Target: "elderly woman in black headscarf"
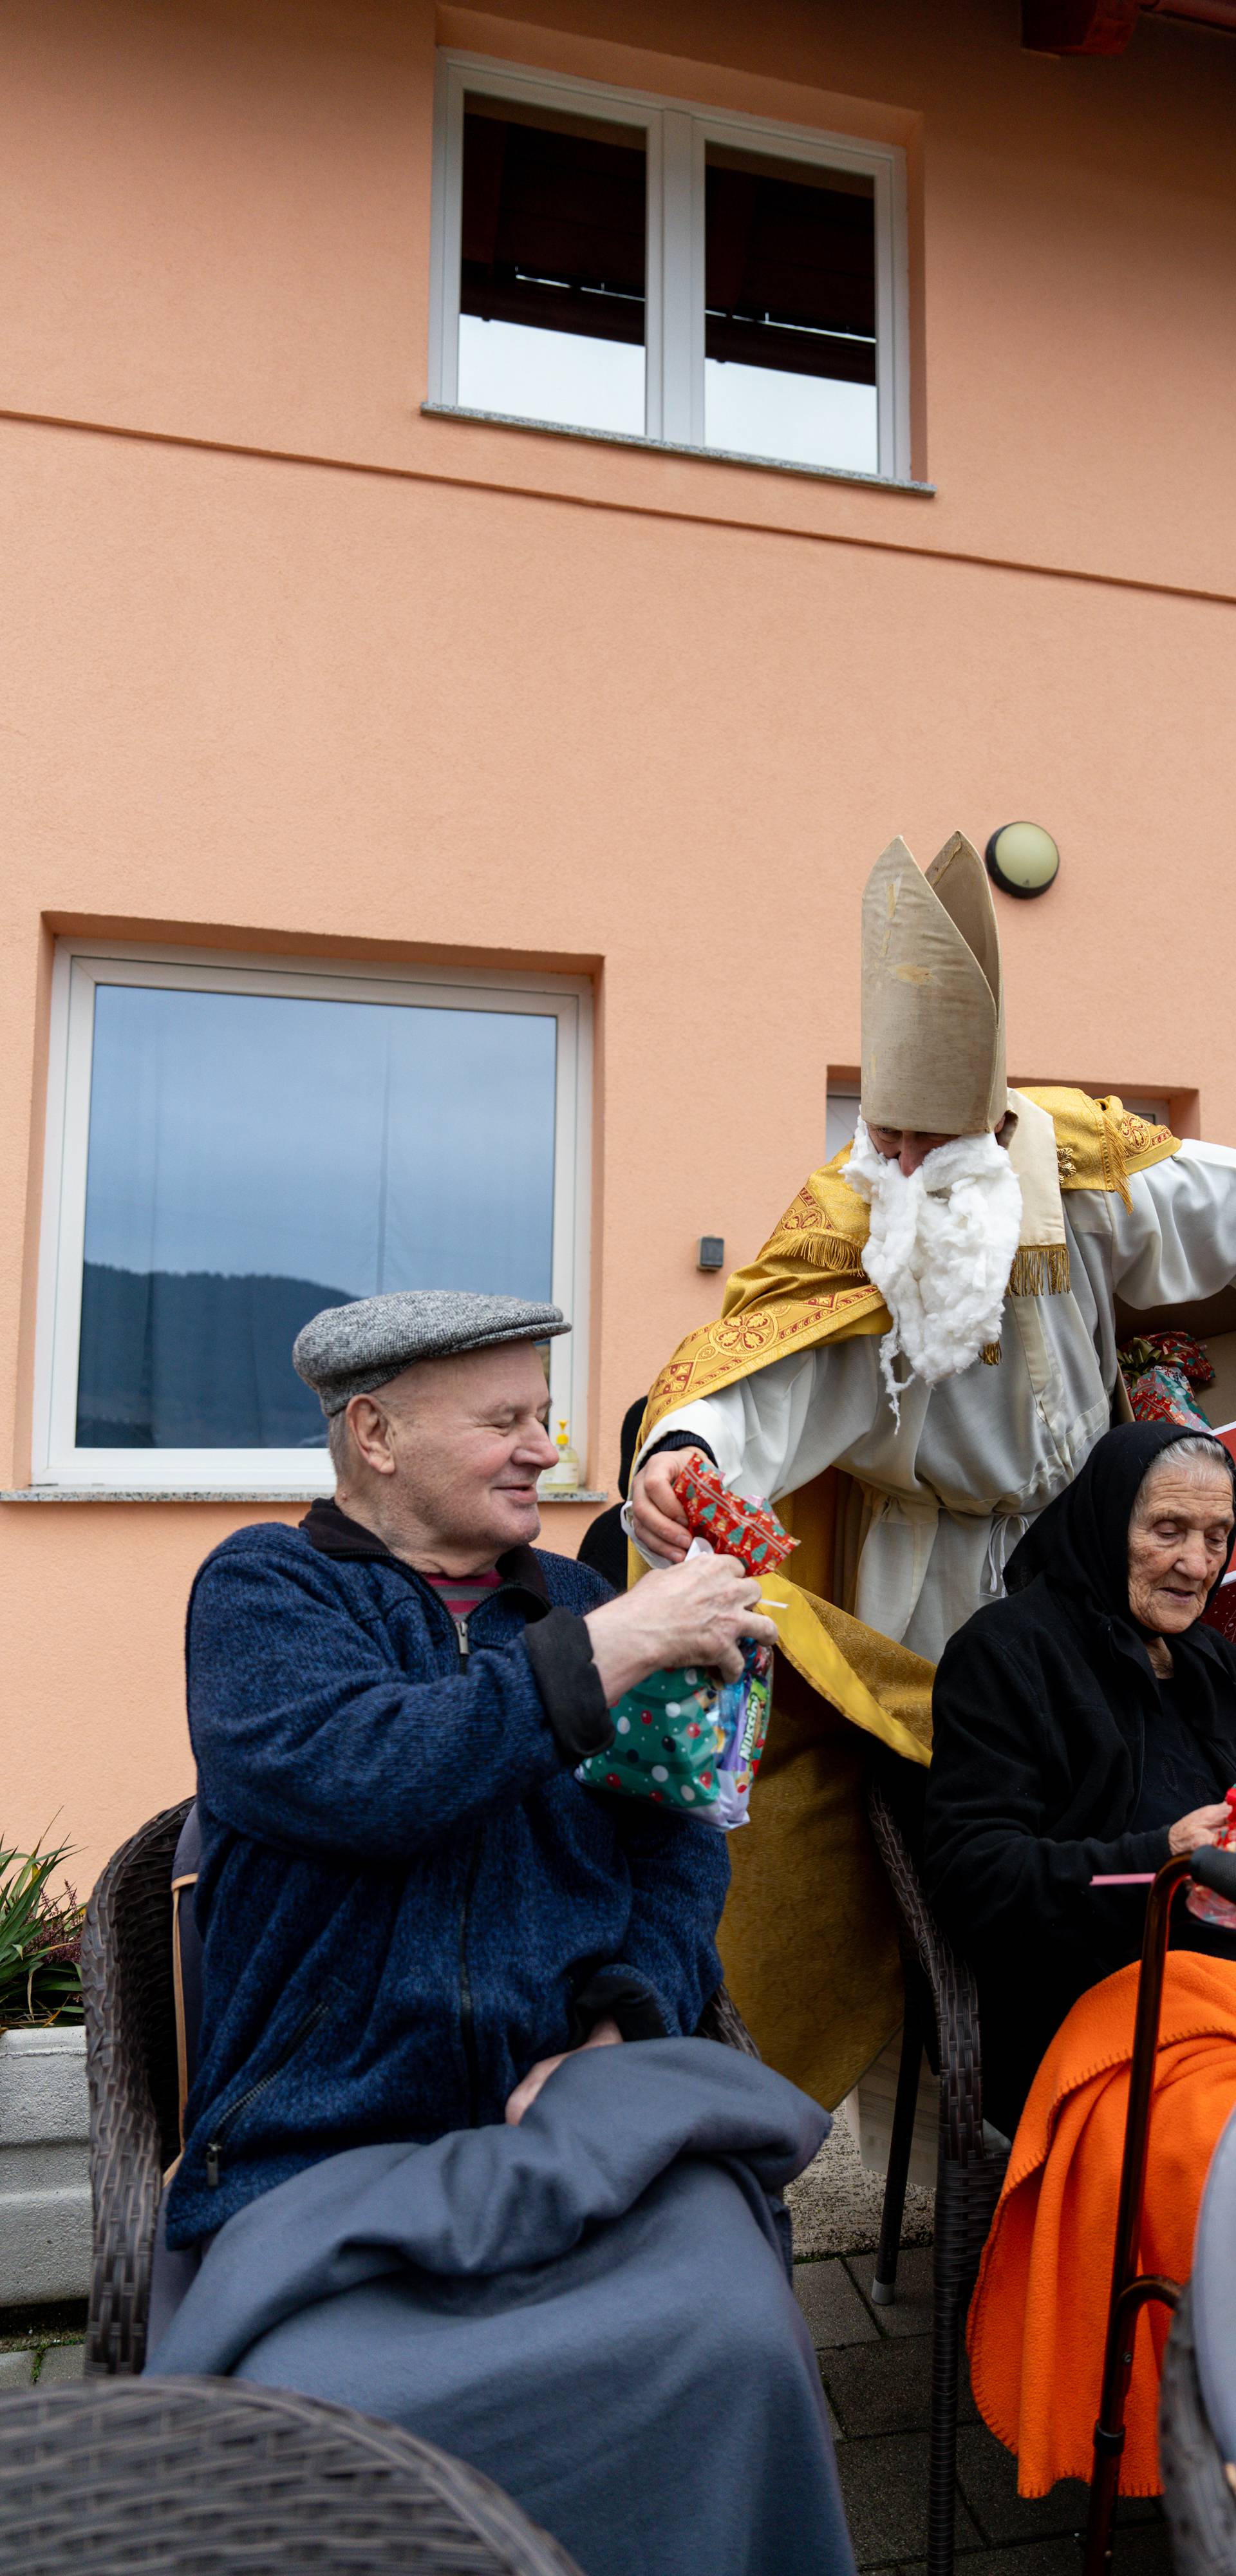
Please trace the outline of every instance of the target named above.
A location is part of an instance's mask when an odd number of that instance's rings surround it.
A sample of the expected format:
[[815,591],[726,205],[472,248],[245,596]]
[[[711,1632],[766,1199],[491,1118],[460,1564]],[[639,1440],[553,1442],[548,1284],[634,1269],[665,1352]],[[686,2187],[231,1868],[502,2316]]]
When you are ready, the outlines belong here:
[[[982,1607],[949,1642],[935,1676],[933,1759],[927,1787],[925,1873],[931,1902],[978,1977],[986,2115],[1011,2136],[1041,2056],[1078,1996],[1140,1954],[1145,1888],[1091,1890],[1091,1876],[1154,1871],[1168,1858],[1212,1841],[1227,1818],[1224,1795],[1236,1782],[1236,1647],[1200,1620],[1233,1552],[1236,1470],[1219,1440],[1159,1421],[1118,1427],[1101,1438],[1074,1483],[1038,1517],[1007,1563],[1006,1598]],[[1233,1936],[1198,1921],[1177,1904],[1173,1941],[1236,1958]]]

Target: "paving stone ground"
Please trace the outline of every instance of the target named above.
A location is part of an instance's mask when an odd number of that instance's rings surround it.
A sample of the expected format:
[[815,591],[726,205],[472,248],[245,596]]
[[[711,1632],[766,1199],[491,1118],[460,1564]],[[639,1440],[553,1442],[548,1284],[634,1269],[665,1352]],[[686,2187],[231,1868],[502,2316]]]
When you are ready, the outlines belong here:
[[[926,2551],[930,2389],[931,2247],[902,2250],[895,2305],[874,2307],[869,2298],[873,2265],[870,2251],[799,2259],[794,2284],[816,2346],[833,2425],[846,2510],[860,2570],[888,2569],[902,2576],[921,2576]],[[964,2380],[958,2444],[957,2560],[959,2576],[1079,2576],[1088,2491],[1078,2482],[1062,2482],[1043,2500],[1018,2498],[1015,2462],[979,2419]],[[1157,2503],[1135,2501],[1121,2507],[1113,2576],[1171,2576],[1166,2532]]]
[[83,2372],[85,2312],[84,2304],[67,2303],[57,2308],[26,2311],[0,2310],[0,2394],[37,2385],[47,2385],[80,2378]]

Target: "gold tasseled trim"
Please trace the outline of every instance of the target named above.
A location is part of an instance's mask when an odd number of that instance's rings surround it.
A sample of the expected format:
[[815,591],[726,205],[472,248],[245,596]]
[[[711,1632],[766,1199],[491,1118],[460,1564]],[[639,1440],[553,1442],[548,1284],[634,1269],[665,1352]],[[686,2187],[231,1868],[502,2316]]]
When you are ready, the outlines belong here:
[[[1119,1195],[1125,1207],[1131,1210],[1132,1202],[1127,1183],[1127,1158],[1124,1138],[1115,1119],[1107,1114],[1108,1104],[1105,1100],[1098,1105],[1104,1111],[1101,1139],[1101,1153],[1104,1189]],[[1116,1112],[1120,1114],[1120,1104],[1116,1102]]]
[[980,1357],[983,1363],[990,1365],[1000,1364],[1002,1357],[1002,1344],[998,1341],[986,1343],[982,1348]]
[[840,1276],[865,1277],[863,1245],[853,1243],[838,1233],[821,1230],[791,1234],[780,1230],[767,1244],[761,1258],[768,1261],[787,1259],[811,1268]]
[[1067,1244],[1022,1247],[1014,1254],[1009,1281],[1009,1293],[1019,1296],[1067,1293],[1070,1285],[1069,1253]]
[[1032,1086],[1025,1095],[1050,1114],[1055,1128],[1059,1177],[1062,1190],[1099,1189],[1119,1195],[1130,1206],[1129,1177],[1180,1151],[1180,1142],[1166,1126],[1149,1122],[1126,1110],[1116,1094],[1098,1100],[1075,1089]]

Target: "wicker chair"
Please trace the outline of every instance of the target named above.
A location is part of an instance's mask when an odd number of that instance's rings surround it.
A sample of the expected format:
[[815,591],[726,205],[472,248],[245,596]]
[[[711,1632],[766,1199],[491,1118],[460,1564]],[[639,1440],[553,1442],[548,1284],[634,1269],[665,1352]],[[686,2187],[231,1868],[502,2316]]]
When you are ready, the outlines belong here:
[[1165,2509],[1176,2576],[1236,2576],[1236,2472],[1226,2465],[1206,2412],[1197,2370],[1190,2287],[1186,2284],[1175,2309],[1165,2353],[1160,2402],[1159,2433]]
[[873,1833],[899,1909],[906,1997],[904,2034],[873,2290],[878,2304],[893,2298],[923,2049],[938,2080],[940,2101],[934,2238],[932,2380],[927,2576],[950,2576],[954,2549],[960,2332],[1008,2162],[1008,2150],[994,2148],[984,2137],[977,1993],[971,1971],[950,1947],[931,1914],[900,1828],[880,1786],[870,1788],[868,1804]]
[[[90,1899],[81,1948],[90,2095],[90,2161],[94,2219],[94,2245],[86,2340],[86,2376],[138,2374],[145,2363],[152,2260],[164,2172],[180,2150],[172,1928],[172,1862],[190,1800],[151,1819],[118,1851],[103,1872]],[[759,2052],[723,1987],[707,2005],[698,2033],[753,2055]]]
[[61,2576],[80,2566],[100,2576],[309,2576],[384,2576],[581,2576],[575,2562],[484,2476],[403,2431],[335,2406],[234,2381],[185,2379],[96,2382],[0,2398],[0,2564],[31,2576]]

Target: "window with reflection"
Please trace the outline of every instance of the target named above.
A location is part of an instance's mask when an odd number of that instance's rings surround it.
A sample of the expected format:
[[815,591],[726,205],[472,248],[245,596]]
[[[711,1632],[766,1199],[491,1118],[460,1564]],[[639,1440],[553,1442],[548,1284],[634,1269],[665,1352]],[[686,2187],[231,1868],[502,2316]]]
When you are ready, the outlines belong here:
[[76,1438],[80,1447],[257,1447],[323,1445],[321,1407],[290,1365],[295,1333],[321,1308],[395,1288],[460,1287],[548,1299],[551,1279],[556,1022],[535,1016],[99,985],[96,991]]
[[646,152],[644,130],[469,96],[464,109],[458,400],[466,406],[520,416],[548,417],[576,426],[641,433],[645,417]]
[[[66,997],[65,1100],[58,1172],[49,1172],[50,1221],[58,1232],[48,1472],[92,1477],[106,1455],[108,1482],[163,1481],[160,1462],[283,1454],[328,1472],[322,1411],[290,1363],[299,1328],[325,1307],[399,1288],[462,1288],[560,1302],[571,1313],[579,1301],[578,1182],[583,984],[559,993],[552,979],[493,979],[493,988],[350,975],[131,966],[89,953],[57,961]],[[557,1409],[569,1412],[571,1358],[554,1364]]]
[[899,147],[789,127],[443,53],[435,182],[435,259],[429,405],[629,436],[790,465],[901,479],[910,475],[905,162]]
[[871,176],[797,164],[710,142],[706,159],[705,434],[709,446],[877,473],[875,203]]

